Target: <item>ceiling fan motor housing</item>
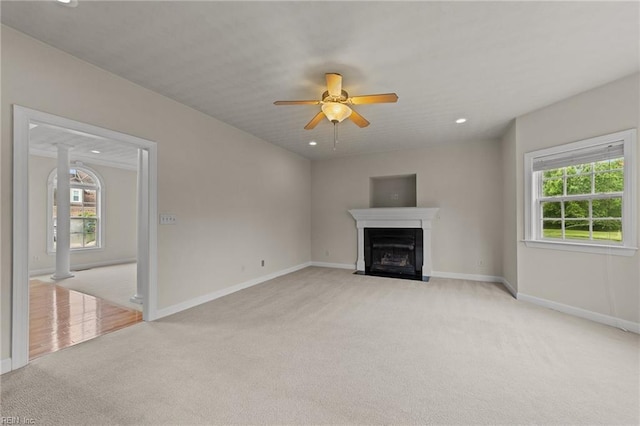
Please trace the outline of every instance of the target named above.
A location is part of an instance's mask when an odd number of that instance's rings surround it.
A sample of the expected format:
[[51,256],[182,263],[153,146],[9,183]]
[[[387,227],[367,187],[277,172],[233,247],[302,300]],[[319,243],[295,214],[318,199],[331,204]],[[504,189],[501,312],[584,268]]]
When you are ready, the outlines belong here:
[[346,102],[348,98],[348,94],[345,90],[341,90],[341,94],[339,97],[331,96],[328,91],[325,91],[322,95],[321,100],[322,98],[322,102],[338,102],[342,103]]

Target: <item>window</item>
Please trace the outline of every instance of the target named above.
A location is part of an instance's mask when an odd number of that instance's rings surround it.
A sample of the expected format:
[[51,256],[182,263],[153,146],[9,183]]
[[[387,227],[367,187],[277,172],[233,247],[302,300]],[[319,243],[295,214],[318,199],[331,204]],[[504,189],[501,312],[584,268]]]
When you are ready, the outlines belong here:
[[[74,250],[91,249],[101,247],[102,228],[101,223],[102,218],[101,185],[100,180],[95,172],[84,166],[74,166],[69,170],[70,190],[70,248]],[[48,247],[50,252],[55,252],[56,247],[57,209],[58,198],[57,193],[57,170],[53,169],[49,177],[49,206]]]
[[71,194],[71,200],[70,198],[71,203],[81,203],[82,201],[82,192],[84,192],[80,189],[73,188],[70,190]]
[[637,238],[635,187],[635,129],[617,133],[525,154],[525,209],[526,242],[528,246],[568,250],[633,255]]

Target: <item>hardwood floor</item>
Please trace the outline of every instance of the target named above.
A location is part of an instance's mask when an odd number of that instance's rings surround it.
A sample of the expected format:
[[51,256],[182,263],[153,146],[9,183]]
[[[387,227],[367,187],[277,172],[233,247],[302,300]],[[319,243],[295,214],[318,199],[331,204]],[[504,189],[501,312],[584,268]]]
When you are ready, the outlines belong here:
[[61,287],[50,283],[46,283],[36,280],[30,280],[30,309],[29,358],[33,359],[142,321],[142,312],[121,307],[98,298]]

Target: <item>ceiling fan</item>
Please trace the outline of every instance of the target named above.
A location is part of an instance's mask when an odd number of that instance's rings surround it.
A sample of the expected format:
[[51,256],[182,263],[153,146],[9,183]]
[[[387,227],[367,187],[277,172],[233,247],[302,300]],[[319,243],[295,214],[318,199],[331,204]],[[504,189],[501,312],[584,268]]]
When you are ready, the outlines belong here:
[[366,127],[370,124],[364,117],[351,108],[352,105],[356,105],[382,103],[396,103],[399,97],[394,93],[368,95],[349,97],[348,93],[342,89],[342,76],[337,73],[325,73],[327,89],[322,95],[320,100],[275,101],[274,105],[321,105],[321,111],[303,128],[309,130],[313,129],[325,117],[335,125],[348,118],[361,128]]

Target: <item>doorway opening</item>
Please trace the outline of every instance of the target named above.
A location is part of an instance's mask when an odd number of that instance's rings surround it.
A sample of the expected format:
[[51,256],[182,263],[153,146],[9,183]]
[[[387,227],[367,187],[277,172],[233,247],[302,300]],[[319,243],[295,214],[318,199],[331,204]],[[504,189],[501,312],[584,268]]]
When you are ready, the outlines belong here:
[[[30,359],[117,329],[144,319],[148,321],[156,318],[156,276],[157,148],[154,142],[110,130],[14,105],[14,193],[12,337],[12,370],[26,365]],[[54,329],[60,338],[49,336]],[[37,334],[45,339],[39,343]],[[55,324],[47,321],[61,321]]]

